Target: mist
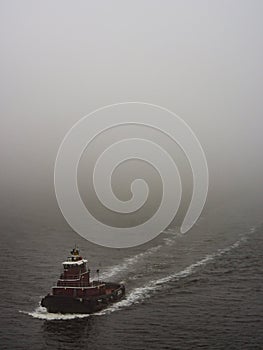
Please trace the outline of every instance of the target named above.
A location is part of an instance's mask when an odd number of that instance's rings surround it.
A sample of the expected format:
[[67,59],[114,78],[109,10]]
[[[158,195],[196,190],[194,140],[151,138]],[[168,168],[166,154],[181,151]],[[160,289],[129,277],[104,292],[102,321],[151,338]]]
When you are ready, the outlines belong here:
[[[83,1],[13,1],[1,1],[1,56],[0,61],[1,77],[1,175],[0,180],[2,221],[11,220],[16,224],[21,220],[36,220],[37,224],[66,225],[56,202],[53,181],[54,165],[58,148],[68,130],[82,117],[100,107],[119,102],[132,101],[148,102],[165,107],[180,116],[192,129],[197,136],[204,150],[208,163],[210,183],[204,214],[227,222],[235,212],[246,213],[246,220],[260,222],[263,205],[263,171],[262,158],[263,140],[262,136],[263,124],[262,112],[263,70],[263,26],[262,19],[263,3],[259,1],[131,1],[103,1],[99,2]],[[83,174],[80,180],[85,198],[85,172],[90,171],[92,153],[88,159],[84,157]],[[181,151],[171,145],[166,146],[183,167],[188,167],[181,159]],[[147,171],[132,163],[131,168],[140,171],[147,175]],[[120,173],[119,180],[130,173],[124,170]],[[185,180],[191,190],[191,177]],[[116,135],[121,138],[123,134],[119,131]],[[95,147],[93,156],[100,149]],[[156,209],[153,204],[149,212]],[[128,184],[124,181],[123,188]]]

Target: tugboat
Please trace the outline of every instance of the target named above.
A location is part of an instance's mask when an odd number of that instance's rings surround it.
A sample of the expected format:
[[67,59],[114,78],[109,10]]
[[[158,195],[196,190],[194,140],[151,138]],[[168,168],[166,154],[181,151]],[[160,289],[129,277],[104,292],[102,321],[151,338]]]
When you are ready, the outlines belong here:
[[[51,292],[41,300],[41,306],[45,307],[49,313],[74,313],[87,314],[102,310],[110,304],[121,300],[125,295],[125,285],[116,283],[104,282],[98,280],[90,281],[90,269],[87,269],[87,260],[82,258],[79,253],[79,249],[75,247],[71,252],[71,256],[67,258],[67,260],[62,263],[63,267],[63,272],[57,282],[57,285],[53,287]],[[99,270],[96,271],[99,275]]]

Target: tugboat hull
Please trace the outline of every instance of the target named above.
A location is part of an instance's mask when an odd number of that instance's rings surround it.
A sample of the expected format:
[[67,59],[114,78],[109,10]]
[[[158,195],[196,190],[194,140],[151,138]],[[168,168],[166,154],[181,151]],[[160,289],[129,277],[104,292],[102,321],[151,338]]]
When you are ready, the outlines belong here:
[[[122,299],[125,295],[125,289],[124,285],[115,284],[116,288],[110,293],[89,298],[76,298],[68,296],[56,295],[51,295],[49,294],[43,298],[41,302],[41,306],[45,307],[49,313],[61,313],[63,314],[68,313],[88,314],[96,312],[101,310],[105,308],[109,305]],[[111,282],[110,287],[112,288],[113,284]],[[107,282],[106,285],[107,288]]]

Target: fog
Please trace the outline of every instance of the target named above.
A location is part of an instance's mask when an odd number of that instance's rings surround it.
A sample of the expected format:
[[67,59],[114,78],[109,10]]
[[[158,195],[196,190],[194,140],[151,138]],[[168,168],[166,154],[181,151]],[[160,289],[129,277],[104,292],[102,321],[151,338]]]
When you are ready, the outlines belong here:
[[[228,220],[229,212],[244,211],[251,220],[259,221],[263,206],[263,171],[262,158],[263,140],[262,136],[263,42],[262,1],[131,1],[4,1],[0,4],[1,48],[0,68],[1,72],[1,179],[1,220],[11,220],[36,219],[40,225],[47,223],[51,225],[65,224],[58,208],[53,185],[54,164],[59,146],[68,130],[81,118],[96,109],[114,103],[129,101],[138,101],[151,103],[165,107],[179,115],[195,132],[206,154],[210,178],[208,198],[204,211],[214,217],[220,210],[220,219]],[[144,168],[133,164],[131,168],[143,172]],[[83,167],[87,170],[91,164],[87,158]],[[180,157],[177,145],[174,151],[175,158]],[[124,169],[120,179],[129,175]],[[81,187],[85,198],[85,182]],[[121,138],[121,130],[115,132]],[[85,181],[85,174],[80,182]]]

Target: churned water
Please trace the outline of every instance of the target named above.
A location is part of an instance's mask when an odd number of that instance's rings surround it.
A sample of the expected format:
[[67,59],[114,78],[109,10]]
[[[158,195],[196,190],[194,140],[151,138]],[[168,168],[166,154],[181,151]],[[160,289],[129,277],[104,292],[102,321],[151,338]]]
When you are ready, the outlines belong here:
[[[131,249],[110,249],[94,246],[79,237],[71,231],[59,232],[50,228],[43,228],[36,233],[22,228],[19,233],[14,230],[6,231],[2,236],[1,261],[1,349],[169,349],[263,349],[263,271],[262,266],[263,248],[262,227],[252,227],[244,224],[230,227],[224,230],[198,230],[180,236],[175,228],[168,229],[155,240],[144,246]],[[126,284],[127,295],[125,299],[94,315],[74,315],[51,314],[38,305],[41,299],[55,282],[60,272],[61,263],[76,242],[80,248],[82,255],[87,256],[92,271],[100,270],[100,279],[121,281]]]

